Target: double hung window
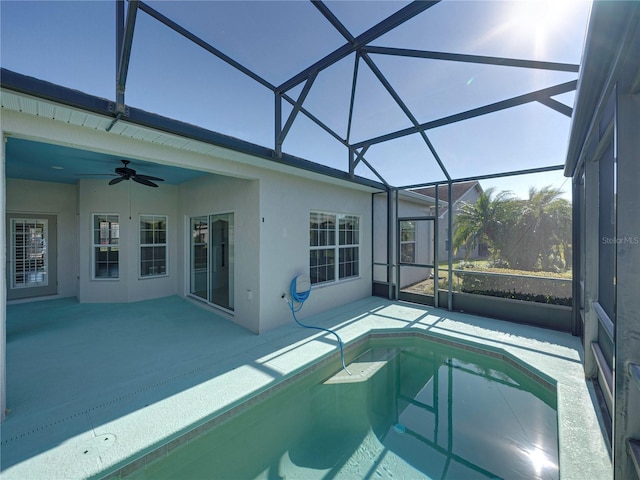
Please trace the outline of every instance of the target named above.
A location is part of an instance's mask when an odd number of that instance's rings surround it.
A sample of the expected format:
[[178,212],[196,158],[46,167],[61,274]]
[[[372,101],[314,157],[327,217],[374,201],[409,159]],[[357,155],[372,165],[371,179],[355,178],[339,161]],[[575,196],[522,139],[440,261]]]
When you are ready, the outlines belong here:
[[167,215],[140,215],[140,277],[162,276],[167,274]]
[[119,239],[120,235],[119,226],[119,216],[114,214],[93,214],[93,275],[95,279],[115,279],[119,278]]
[[351,215],[316,212],[310,212],[310,276],[312,284],[326,283],[359,276],[359,216]]

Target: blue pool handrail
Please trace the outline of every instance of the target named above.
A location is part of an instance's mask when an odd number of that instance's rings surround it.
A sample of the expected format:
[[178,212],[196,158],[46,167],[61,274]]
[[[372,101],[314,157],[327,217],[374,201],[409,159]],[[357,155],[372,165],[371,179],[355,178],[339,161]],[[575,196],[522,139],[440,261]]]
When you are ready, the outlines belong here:
[[287,303],[291,310],[294,319],[297,324],[305,328],[315,329],[332,333],[337,338],[340,350],[341,360],[343,369],[350,375],[351,374],[345,365],[343,343],[340,336],[333,330],[326,328],[317,326],[307,325],[301,322],[297,318],[296,313],[302,309],[304,303],[309,297],[311,290],[311,283],[309,277],[300,275],[293,278],[290,285],[290,295],[291,301],[287,300]]

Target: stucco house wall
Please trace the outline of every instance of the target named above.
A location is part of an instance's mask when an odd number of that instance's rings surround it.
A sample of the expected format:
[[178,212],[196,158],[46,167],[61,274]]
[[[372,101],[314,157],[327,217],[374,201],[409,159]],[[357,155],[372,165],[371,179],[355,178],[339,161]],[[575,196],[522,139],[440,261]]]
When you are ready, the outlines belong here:
[[[58,263],[66,269],[59,276],[58,296],[77,296],[80,302],[129,302],[175,295],[187,296],[189,289],[189,217],[233,211],[235,220],[234,312],[230,313],[207,306],[256,334],[294,320],[281,294],[288,291],[290,280],[297,274],[309,274],[309,216],[312,211],[356,215],[360,218],[359,273],[357,277],[314,287],[311,295],[300,314],[300,318],[371,295],[372,189],[316,174],[278,165],[266,169],[264,159],[216,147],[210,155],[174,148],[107,132],[20,112],[3,110],[2,134],[117,156],[202,171],[204,175],[179,185],[162,184],[159,188],[149,188],[129,181],[108,186],[108,179],[80,179],[76,185],[7,179],[7,209],[59,212],[60,218]],[[92,280],[92,215],[96,213],[118,213],[120,222],[120,277],[116,280]],[[168,274],[162,277],[139,278],[139,214],[168,215]],[[21,195],[30,198],[31,204],[20,203]]]
[[178,294],[185,296],[189,294],[190,282],[189,266],[190,262],[190,246],[187,240],[190,234],[190,217],[226,213],[234,213],[234,269],[233,282],[234,310],[232,314],[222,311],[218,313],[255,333],[260,332],[260,290],[259,273],[262,267],[260,263],[259,184],[258,180],[248,180],[216,175],[207,175],[182,184],[178,187],[179,193],[180,218],[178,222],[180,253],[176,259],[179,283]]
[[268,329],[293,320],[287,304],[281,299],[282,293],[288,294],[291,281],[296,275],[309,275],[310,242],[309,237],[310,212],[314,211],[358,216],[360,230],[359,261],[359,275],[342,281],[313,285],[309,298],[298,315],[300,319],[324,311],[330,306],[340,305],[371,295],[371,193],[364,189],[353,188],[347,189],[340,186],[273,172],[263,172],[261,179],[260,200],[260,225],[261,229],[260,264],[261,328]]
[[[78,251],[80,268],[79,275],[79,301],[88,303],[105,302],[129,302],[138,301],[176,294],[177,278],[176,266],[177,240],[177,188],[172,185],[164,185],[159,189],[143,187],[130,181],[110,186],[106,180],[83,179],[79,180],[79,220],[78,227],[79,247]],[[168,262],[167,275],[148,278],[140,278],[139,269],[139,219],[141,214],[168,215]],[[117,214],[119,218],[120,237],[119,242],[119,279],[94,279],[92,270],[93,258],[93,214]]]

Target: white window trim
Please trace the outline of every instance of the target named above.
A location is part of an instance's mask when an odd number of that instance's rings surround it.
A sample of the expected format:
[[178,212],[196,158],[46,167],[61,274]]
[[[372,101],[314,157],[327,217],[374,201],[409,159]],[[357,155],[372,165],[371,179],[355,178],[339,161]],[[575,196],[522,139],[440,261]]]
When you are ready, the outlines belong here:
[[[138,219],[138,274],[139,280],[144,280],[156,278],[169,277],[169,216],[166,214],[139,214]],[[141,227],[140,225],[143,217],[164,217],[166,228],[165,244],[142,244],[140,240]],[[165,246],[165,272],[156,274],[144,275],[142,273],[142,247],[155,247],[157,246]]]
[[[15,279],[17,274],[16,255],[17,246],[16,243],[16,224],[20,222],[31,222],[33,223],[42,222],[44,226],[43,230],[46,242],[48,239],[48,220],[41,218],[11,218],[9,232],[6,233],[10,236],[10,249],[9,256],[11,265],[10,280],[10,289],[19,289],[39,287],[45,287],[49,285],[49,255],[48,248],[46,245],[43,252],[44,271],[43,276],[43,281],[37,282],[26,282],[16,283]],[[27,244],[22,247],[28,249]],[[27,270],[21,273],[29,273]]]
[[[309,245],[309,251],[334,249],[334,279],[321,282],[312,283],[313,288],[327,286],[334,284],[352,281],[360,278],[361,266],[361,244],[359,240],[363,236],[360,229],[361,223],[361,216],[356,214],[331,212],[318,210],[310,210],[308,217],[307,232],[310,233],[310,220],[312,214],[316,214],[332,216],[335,218],[335,245],[321,245],[315,246]],[[357,262],[358,270],[358,274],[340,278],[339,274],[340,264],[339,258],[340,250],[345,248],[357,248],[358,252],[358,258]],[[357,219],[358,223],[358,243],[350,244],[340,245],[340,217],[353,217]],[[312,269],[310,263],[308,268]]]
[[[98,212],[91,214],[91,267],[91,277],[92,281],[116,282],[120,280],[120,270],[122,246],[120,240],[122,238],[120,226],[121,226],[120,217],[120,213],[110,213]],[[100,247],[101,245],[95,243],[94,233],[95,217],[97,216],[114,216],[118,217],[118,221],[119,241],[118,244],[108,245],[109,247],[114,246],[118,246],[118,277],[96,277],[96,264],[95,251],[96,247]]]

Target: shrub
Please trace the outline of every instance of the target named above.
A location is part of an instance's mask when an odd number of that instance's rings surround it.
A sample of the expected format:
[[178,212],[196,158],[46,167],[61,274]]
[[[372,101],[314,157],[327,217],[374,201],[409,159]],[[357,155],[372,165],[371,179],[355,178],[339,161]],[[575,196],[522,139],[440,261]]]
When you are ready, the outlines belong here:
[[467,293],[505,298],[528,301],[533,302],[568,306],[572,306],[572,299],[564,297],[556,297],[551,295],[533,294],[513,291],[497,290],[462,290]]
[[487,265],[488,268],[509,268],[509,265],[507,261],[502,259],[496,259],[488,262]]
[[[542,303],[550,303],[545,298],[561,299],[565,298],[572,299],[572,283],[570,279],[554,278],[514,274],[484,274],[480,272],[465,272],[455,272],[460,280],[459,287],[460,291],[469,293],[488,292],[507,292],[503,294],[493,295],[508,298],[516,298],[513,296],[523,296],[537,299],[529,301],[542,301]],[[488,295],[492,293],[483,293]]]

